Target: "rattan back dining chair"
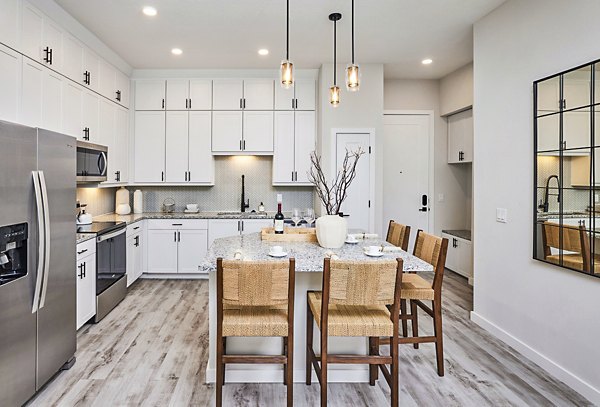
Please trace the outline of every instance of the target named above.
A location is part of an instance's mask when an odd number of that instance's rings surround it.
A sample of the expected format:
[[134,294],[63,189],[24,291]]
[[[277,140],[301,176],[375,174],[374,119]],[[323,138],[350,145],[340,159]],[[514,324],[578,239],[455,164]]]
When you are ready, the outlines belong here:
[[[307,342],[306,365],[306,384],[310,386],[313,366],[320,383],[321,406],[327,406],[327,373],[329,364],[369,364],[370,384],[374,386],[380,368],[391,389],[391,406],[398,407],[398,355],[399,321],[397,316],[400,311],[400,297],[403,263],[402,259],[378,261],[350,261],[325,259],[322,286],[322,291],[307,291]],[[369,337],[369,355],[328,354],[328,336],[355,337]],[[379,350],[379,339],[383,336],[388,337],[392,344],[391,355],[380,355]],[[320,332],[320,356],[315,355],[313,345],[313,327],[315,320]],[[391,364],[391,371],[386,367]]]
[[407,251],[409,242],[410,234],[411,227],[409,226],[398,223],[393,220],[389,221],[387,236],[386,237],[386,241],[396,246],[401,248],[402,250]]
[[542,230],[543,252],[545,260],[552,263],[557,264],[561,264],[561,253],[552,254],[552,248],[563,251],[562,256],[562,265],[586,272],[589,272],[591,268],[591,253],[589,237],[584,224],[578,226],[572,225],[561,225],[558,223],[546,221],[543,225]]
[[[418,229],[414,248],[413,255],[432,265],[434,269],[434,275],[432,284],[416,273],[404,273],[402,281],[401,299],[409,301],[411,310],[410,314],[402,313],[398,316],[400,320],[410,320],[412,324],[412,337],[404,337],[399,339],[399,344],[412,343],[417,350],[420,343],[435,343],[436,350],[437,372],[439,376],[444,376],[443,339],[441,298],[442,292],[442,284],[448,245],[448,240],[427,233]],[[418,307],[433,318],[434,335],[420,337],[418,331]],[[428,306],[422,301],[432,301],[432,307]],[[383,339],[381,343],[392,343]]]
[[[234,363],[261,364],[284,364],[284,382],[287,387],[287,406],[293,406],[293,356],[295,273],[295,259],[290,257],[289,261],[253,261],[225,260],[218,258],[217,263],[217,352],[216,396],[216,406],[222,406],[222,389],[225,379],[225,368],[227,364]],[[226,350],[226,337],[283,337],[283,355],[227,355]]]

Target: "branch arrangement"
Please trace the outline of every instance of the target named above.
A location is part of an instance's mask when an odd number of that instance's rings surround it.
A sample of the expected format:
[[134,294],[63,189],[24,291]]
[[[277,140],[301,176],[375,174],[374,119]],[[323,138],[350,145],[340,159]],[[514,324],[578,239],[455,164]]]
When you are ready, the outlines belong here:
[[360,147],[358,150],[351,152],[347,150],[341,167],[330,185],[327,181],[322,166],[321,157],[317,155],[314,150],[311,154],[311,168],[308,175],[310,181],[315,187],[317,195],[323,204],[328,215],[334,215],[339,213],[342,204],[347,197],[348,189],[356,175],[356,168],[360,157],[365,153]]

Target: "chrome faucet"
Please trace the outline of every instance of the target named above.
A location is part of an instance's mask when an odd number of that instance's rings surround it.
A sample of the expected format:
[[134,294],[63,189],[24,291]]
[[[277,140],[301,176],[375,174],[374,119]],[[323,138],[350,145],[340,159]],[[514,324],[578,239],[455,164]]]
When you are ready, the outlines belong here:
[[241,212],[244,213],[245,211],[245,209],[250,207],[249,199],[246,200],[245,195],[245,175],[241,175],[242,181],[241,200]]
[[[540,209],[544,212],[548,212],[549,206],[549,197],[550,195],[558,197],[557,198],[557,202],[560,202],[560,181],[558,176],[556,175],[552,175],[547,179],[546,183],[544,197],[544,201],[537,207]],[[558,189],[557,194],[550,194],[549,191],[549,186],[550,182],[553,178],[556,179]]]

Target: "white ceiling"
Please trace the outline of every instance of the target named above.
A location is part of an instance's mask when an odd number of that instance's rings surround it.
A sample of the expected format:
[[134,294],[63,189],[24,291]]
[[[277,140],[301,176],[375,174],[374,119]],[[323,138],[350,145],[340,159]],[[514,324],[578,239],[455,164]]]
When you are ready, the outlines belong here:
[[[63,8],[94,33],[133,67],[139,69],[211,69],[276,68],[285,54],[285,0],[56,0]],[[385,78],[439,78],[472,60],[472,24],[501,4],[505,0],[355,0],[356,63],[385,63]],[[290,0],[290,57],[297,69],[318,67],[323,63],[332,63],[332,23],[327,19],[330,12],[341,12],[344,16],[338,24],[338,63],[348,63],[350,58],[351,0]],[[159,11],[156,17],[147,17],[141,13],[142,6],[153,6]],[[258,56],[258,48],[267,48],[271,53],[265,57]],[[174,47],[182,48],[183,55],[175,56],[169,51]],[[425,58],[432,58],[434,63],[424,67],[420,61]]]

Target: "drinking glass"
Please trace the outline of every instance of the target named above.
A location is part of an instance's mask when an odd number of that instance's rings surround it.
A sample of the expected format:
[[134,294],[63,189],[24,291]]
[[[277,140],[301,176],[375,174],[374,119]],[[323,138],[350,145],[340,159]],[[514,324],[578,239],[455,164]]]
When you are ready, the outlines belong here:
[[306,222],[307,223],[307,227],[311,227],[311,226],[315,219],[314,216],[314,210],[311,208],[306,208],[305,212],[304,210],[303,218]]
[[291,218],[295,225],[295,227],[297,227],[302,218],[301,219],[301,214],[299,209],[298,208],[294,208],[292,211],[292,216]]

